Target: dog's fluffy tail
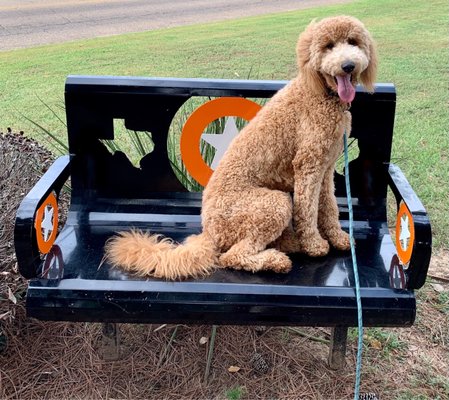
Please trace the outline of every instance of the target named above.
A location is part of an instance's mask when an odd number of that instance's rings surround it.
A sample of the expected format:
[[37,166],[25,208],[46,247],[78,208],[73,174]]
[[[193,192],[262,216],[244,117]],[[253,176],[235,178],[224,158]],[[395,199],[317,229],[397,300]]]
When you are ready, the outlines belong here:
[[217,263],[218,252],[212,239],[205,233],[190,236],[181,244],[176,244],[171,240],[160,235],[145,233],[141,231],[134,230],[127,232],[121,232],[106,243],[105,250],[105,257],[112,265],[141,276],[151,276],[173,280],[182,278],[203,276],[209,274]]

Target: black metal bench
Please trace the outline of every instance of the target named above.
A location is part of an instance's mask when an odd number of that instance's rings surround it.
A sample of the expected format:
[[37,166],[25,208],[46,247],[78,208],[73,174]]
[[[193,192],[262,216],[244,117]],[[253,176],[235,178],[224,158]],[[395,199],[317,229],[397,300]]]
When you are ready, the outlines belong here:
[[[178,241],[200,229],[201,193],[189,193],[177,178],[167,154],[167,137],[170,125],[178,109],[191,97],[224,97],[269,98],[287,82],[275,81],[201,80],[71,76],[67,79],[65,96],[70,154],[59,158],[24,199],[17,213],[15,243],[19,269],[23,276],[30,279],[26,302],[28,316],[46,320],[146,323],[245,324],[324,326],[333,327],[330,363],[335,368],[343,363],[347,328],[357,324],[354,284],[350,252],[332,252],[327,257],[314,259],[299,255],[292,255],[294,266],[289,274],[253,273],[220,269],[206,279],[169,282],[156,279],[138,279],[102,263],[105,241],[117,231],[134,227],[161,233]],[[353,125],[352,137],[358,140],[359,156],[349,164],[354,207],[356,248],[360,274],[364,326],[409,326],[414,322],[416,307],[414,291],[424,284],[431,254],[431,231],[426,211],[399,168],[390,163],[396,96],[393,84],[378,84],[374,95],[359,90],[352,105]],[[124,119],[127,129],[151,132],[155,147],[136,169],[121,153],[111,154],[101,140],[114,139],[114,119]],[[66,224],[57,235],[54,228],[57,196],[69,176],[71,180],[71,202]],[[389,187],[396,198],[402,226],[397,239],[391,237],[387,224],[386,195]],[[344,229],[349,228],[343,176],[335,174],[336,192],[340,208],[340,220]]]

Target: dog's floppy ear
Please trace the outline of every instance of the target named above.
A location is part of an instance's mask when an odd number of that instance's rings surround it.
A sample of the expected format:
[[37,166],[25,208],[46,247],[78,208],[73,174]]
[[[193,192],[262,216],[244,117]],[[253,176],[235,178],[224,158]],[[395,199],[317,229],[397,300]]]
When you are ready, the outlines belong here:
[[364,70],[360,76],[360,80],[362,84],[368,92],[374,92],[374,86],[376,79],[378,61],[377,50],[374,42],[369,33],[367,33],[368,37],[369,47],[368,45],[369,57],[369,62],[368,67]]
[[314,27],[316,24],[315,18],[300,35],[298,41],[296,49],[299,72],[303,79],[305,84],[313,91],[317,93],[322,93],[325,89],[325,85],[320,75],[317,70],[315,70],[311,64],[311,47],[313,36]]

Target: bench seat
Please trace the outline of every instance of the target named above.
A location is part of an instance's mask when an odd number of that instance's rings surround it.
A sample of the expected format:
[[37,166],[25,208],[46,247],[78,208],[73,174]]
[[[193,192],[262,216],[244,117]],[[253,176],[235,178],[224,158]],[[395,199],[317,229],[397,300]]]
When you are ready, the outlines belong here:
[[[158,279],[144,279],[131,276],[102,262],[104,242],[116,232],[131,227],[157,232],[180,242],[187,236],[201,231],[201,194],[174,194],[168,198],[134,201],[124,205],[98,199],[96,210],[78,210],[69,212],[66,224],[55,243],[58,255],[43,265],[45,279],[31,280],[27,297],[27,308],[30,316],[52,320],[127,322],[149,322],[233,324],[275,324],[332,326],[339,325],[356,326],[356,306],[351,253],[333,251],[326,257],[316,259],[300,255],[292,255],[293,269],[288,275],[265,272],[254,274],[248,272],[218,269],[215,273],[202,279],[168,282]],[[405,289],[400,279],[392,282],[390,269],[396,250],[385,223],[356,221],[354,225],[357,257],[359,266],[364,320],[365,326],[403,326],[412,324],[415,316],[415,299],[413,293]],[[346,211],[345,199],[339,199],[342,214]],[[342,228],[347,228],[348,222],[342,219]],[[357,205],[354,212],[359,214]]]

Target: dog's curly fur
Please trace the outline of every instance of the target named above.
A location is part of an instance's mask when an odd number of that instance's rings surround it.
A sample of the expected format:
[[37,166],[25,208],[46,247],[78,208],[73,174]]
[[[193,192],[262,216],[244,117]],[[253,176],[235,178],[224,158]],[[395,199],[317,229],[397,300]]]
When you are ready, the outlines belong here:
[[232,142],[203,192],[202,215],[203,233],[188,238],[184,244],[179,245],[139,231],[123,232],[109,241],[106,246],[106,256],[111,263],[139,275],[149,275],[170,279],[208,274],[216,265],[251,271],[272,270],[278,272],[288,272],[291,268],[291,261],[285,253],[300,252],[313,256],[325,256],[331,246],[345,251],[350,247],[348,234],[340,228],[333,178],[336,159],[342,152],[344,130],[350,133],[351,119],[347,103],[352,100],[356,83],[361,82],[368,91],[373,91],[377,66],[376,52],[372,38],[362,23],[353,17],[339,16],[312,22],[300,36],[297,44],[298,76],[272,98]]

